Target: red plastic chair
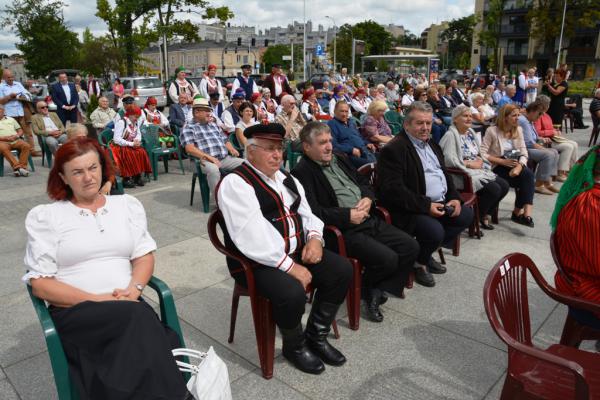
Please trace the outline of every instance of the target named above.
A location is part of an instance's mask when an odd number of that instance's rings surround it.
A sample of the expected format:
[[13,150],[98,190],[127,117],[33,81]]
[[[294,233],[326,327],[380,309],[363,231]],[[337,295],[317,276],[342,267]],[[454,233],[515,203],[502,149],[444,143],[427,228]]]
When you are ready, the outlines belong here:
[[532,343],[527,288],[527,270],[531,273],[538,285],[547,295],[556,300],[568,304],[580,304],[579,300],[560,294],[548,285],[531,259],[526,255],[519,253],[513,253],[504,257],[492,268],[485,282],[483,293],[485,310],[492,327],[501,340],[508,345],[508,369],[501,395],[502,400],[523,399],[554,399],[558,400],[600,398],[600,355],[558,344],[552,345],[544,350],[534,347]]
[[[479,239],[481,239],[481,235],[479,213],[479,204],[477,195],[474,190],[471,178],[469,174],[457,168],[446,168],[447,172],[451,175],[458,176],[462,181],[459,191],[463,205],[472,208],[474,213],[473,221],[469,228],[469,236],[471,237],[475,236]],[[458,236],[453,249],[453,255],[458,256],[460,249],[460,236]]]
[[[581,324],[568,313],[566,318],[561,337],[560,344],[573,347],[578,348],[583,340],[600,340],[600,331],[591,327]],[[552,233],[550,239],[550,245],[552,256],[558,271],[567,282],[571,282],[570,278],[564,270],[563,266],[560,260],[559,246],[558,245],[555,233]],[[590,307],[595,307],[595,313],[600,315],[600,304],[588,302]]]
[[[207,224],[210,241],[216,249],[227,257],[234,259],[240,263],[244,271],[247,283],[247,288],[235,282],[232,298],[232,307],[230,321],[230,331],[227,343],[232,343],[234,339],[235,328],[240,296],[246,296],[250,298],[251,307],[257,343],[257,348],[262,372],[264,379],[271,379],[273,375],[275,344],[275,322],[273,318],[271,303],[267,298],[260,296],[256,290],[252,268],[252,262],[240,253],[229,249],[222,243],[217,232],[217,225],[225,232],[225,225],[221,210],[216,210],[210,216]],[[332,326],[336,339],[340,337],[336,321],[334,319]],[[306,293],[312,293],[312,289],[309,284]]]

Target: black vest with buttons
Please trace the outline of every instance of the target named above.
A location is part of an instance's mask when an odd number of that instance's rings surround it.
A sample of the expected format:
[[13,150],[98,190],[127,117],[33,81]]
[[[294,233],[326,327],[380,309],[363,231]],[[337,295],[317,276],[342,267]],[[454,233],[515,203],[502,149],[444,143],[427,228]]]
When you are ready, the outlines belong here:
[[[294,253],[300,253],[304,245],[304,231],[301,217],[297,212],[301,202],[301,197],[295,182],[291,175],[286,171],[282,171],[286,176],[283,184],[297,197],[289,209],[285,205],[282,196],[269,186],[251,167],[244,163],[231,172],[238,175],[248,184],[253,187],[263,215],[265,219],[270,222],[283,238],[285,242],[285,252],[289,255],[290,245],[289,228],[290,220],[292,220],[295,227],[295,235],[298,242]],[[227,264],[231,274],[236,278],[235,274],[243,272],[240,264],[236,261],[228,257]],[[225,246],[241,254],[231,239],[226,229],[223,229]],[[256,238],[260,240],[269,240],[269,238]]]

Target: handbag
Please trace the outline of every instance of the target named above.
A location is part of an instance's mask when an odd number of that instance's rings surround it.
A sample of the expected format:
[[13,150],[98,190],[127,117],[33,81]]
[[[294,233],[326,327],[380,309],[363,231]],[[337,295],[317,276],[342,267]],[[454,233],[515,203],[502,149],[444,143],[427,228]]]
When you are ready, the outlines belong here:
[[553,136],[550,138],[553,142],[558,143],[564,143],[569,141],[569,139],[567,139],[562,136]]
[[219,358],[211,345],[206,353],[186,348],[172,349],[173,357],[184,356],[201,360],[198,364],[188,363],[181,361],[176,361],[180,371],[193,374],[187,383],[187,390],[193,395],[195,400],[232,400],[231,392],[227,367],[221,358]]

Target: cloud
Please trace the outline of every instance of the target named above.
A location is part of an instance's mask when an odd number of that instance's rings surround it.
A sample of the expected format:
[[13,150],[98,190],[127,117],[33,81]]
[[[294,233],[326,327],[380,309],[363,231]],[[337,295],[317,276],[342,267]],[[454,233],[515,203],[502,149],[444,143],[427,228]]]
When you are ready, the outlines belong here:
[[[347,23],[353,24],[369,19],[384,25],[391,24],[402,25],[418,36],[430,24],[470,15],[474,9],[474,0],[420,0],[416,1],[396,0],[362,0],[355,2],[344,0],[306,0],[306,20],[312,20],[314,30],[320,23],[326,28],[332,26],[332,22],[323,16],[328,15],[334,17],[337,27]],[[226,5],[234,12],[235,18],[231,21],[232,25],[254,26],[262,30],[274,26],[286,26],[294,21],[302,22],[304,17],[304,0],[209,0],[210,4],[216,6]],[[79,33],[88,28],[95,34],[103,33],[106,29],[104,22],[95,16],[96,8],[96,0],[64,0],[67,5],[63,11],[65,19],[71,29]],[[11,32],[0,31],[0,52],[16,52],[14,45],[17,39]],[[12,0],[0,0],[0,9],[12,3]],[[200,23],[202,19],[196,14],[191,14],[189,18]]]

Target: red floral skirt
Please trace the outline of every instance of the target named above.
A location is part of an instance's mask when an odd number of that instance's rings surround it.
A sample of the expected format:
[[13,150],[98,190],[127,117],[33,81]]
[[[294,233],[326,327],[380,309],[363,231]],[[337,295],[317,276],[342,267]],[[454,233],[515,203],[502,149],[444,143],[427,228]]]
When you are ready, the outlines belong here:
[[148,155],[143,147],[133,147],[119,146],[111,143],[111,147],[115,161],[118,167],[122,177],[127,178],[139,175],[145,173],[151,173],[152,171],[150,161]]

